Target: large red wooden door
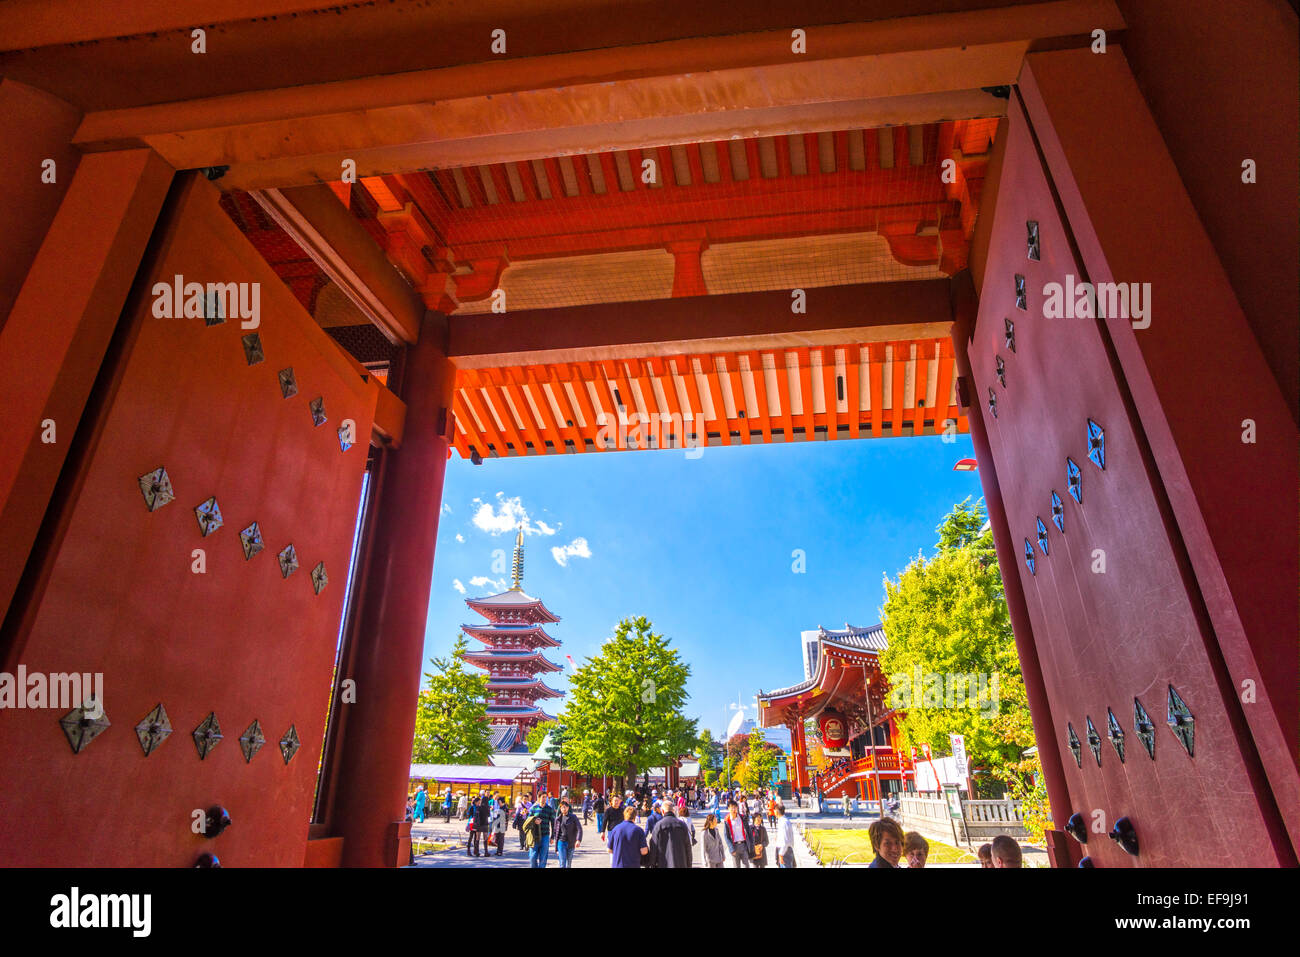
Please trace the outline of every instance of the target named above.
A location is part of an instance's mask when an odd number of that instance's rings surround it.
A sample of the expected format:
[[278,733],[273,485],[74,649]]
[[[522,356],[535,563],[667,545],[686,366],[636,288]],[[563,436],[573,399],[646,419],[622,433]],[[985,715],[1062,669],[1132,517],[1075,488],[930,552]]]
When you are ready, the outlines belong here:
[[[102,673],[105,726],[78,723],[66,710],[6,710],[0,717],[0,775],[7,783],[0,834],[0,865],[190,866],[205,851],[234,866],[303,864],[355,520],[377,389],[343,356],[218,207],[218,190],[196,173],[178,178],[124,312],[117,347],[97,388],[97,407],[82,428],[83,456],[48,542],[44,574],[34,590],[18,597],[27,609],[5,670],[32,673]],[[242,283],[250,306],[255,283],[261,306],[256,325],[204,296],[207,316],[164,317],[164,287],[174,288],[180,283]],[[218,837],[194,833],[193,823],[212,805],[227,808],[234,823]]]
[[[1079,295],[1065,292],[1088,279],[1074,252],[1024,116],[1013,97],[1001,180],[986,271],[969,354],[974,390],[970,400],[983,421],[1017,561],[1003,575],[1019,579],[1051,712],[1033,715],[1041,744],[1057,749],[1064,767],[1069,807],[1052,807],[1058,825],[1077,812],[1090,832],[1086,847],[1071,843],[1075,855],[1086,854],[1099,866],[1213,866],[1293,863],[1290,847],[1222,659],[1102,322],[1079,313]],[[1126,817],[1138,838],[1138,856],[1127,853],[1105,833]],[[1052,319],[1054,283],[1059,284],[1066,316]]]

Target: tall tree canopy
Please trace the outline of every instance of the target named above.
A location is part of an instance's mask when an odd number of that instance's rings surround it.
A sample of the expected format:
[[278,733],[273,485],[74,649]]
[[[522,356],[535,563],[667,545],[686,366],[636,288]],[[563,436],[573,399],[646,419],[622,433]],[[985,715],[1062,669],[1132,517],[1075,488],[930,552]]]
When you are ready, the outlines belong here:
[[490,753],[490,733],[486,718],[487,674],[469,673],[462,656],[467,646],[467,638],[460,634],[449,657],[430,659],[435,671],[425,674],[427,688],[419,693],[412,756],[413,763],[453,763],[476,764],[485,763]]
[[612,637],[572,675],[564,717],[567,729],[566,764],[580,773],[594,775],[609,774],[627,779],[696,751],[698,741],[695,721],[686,719],[681,710],[687,701],[685,686],[690,670],[664,637],[653,632],[651,622],[643,616],[620,621]]
[[928,743],[936,754],[951,753],[949,733],[964,734],[969,763],[987,770],[992,777],[1009,785],[1022,779],[1021,752],[1034,743],[1031,720],[990,531],[980,532],[985,519],[982,504],[970,504],[969,499],[955,506],[938,528],[938,550],[929,560],[920,555],[893,581],[885,577],[886,601],[881,613],[889,647],[879,655],[882,668],[891,681],[891,704],[906,713],[899,725],[903,747]]
[[748,736],[748,743],[742,765],[737,769],[737,779],[743,788],[752,789],[768,786],[771,782],[772,770],[777,767],[782,751],[779,746],[766,741],[762,729],[754,728]]

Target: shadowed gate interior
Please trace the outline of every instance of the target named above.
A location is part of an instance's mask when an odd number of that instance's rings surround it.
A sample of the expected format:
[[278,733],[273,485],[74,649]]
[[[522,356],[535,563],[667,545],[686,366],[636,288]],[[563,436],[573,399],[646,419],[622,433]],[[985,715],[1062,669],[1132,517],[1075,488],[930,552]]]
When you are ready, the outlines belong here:
[[[1181,23],[1214,24],[1237,57],[1216,68],[1257,74],[1287,57],[1253,62],[1262,26],[1229,22],[1209,4],[918,3],[854,25],[812,3],[806,55],[791,52],[791,26],[758,12],[723,18],[693,39],[660,25],[636,37],[605,24],[606,49],[539,48],[490,66],[440,61],[394,41],[392,70],[274,82],[275,64],[152,97],[109,85],[70,122],[32,134],[34,151],[69,139],[82,156],[59,206],[21,235],[36,251],[0,334],[5,393],[4,666],[8,672],[103,672],[106,716],[31,710],[0,714],[1,863],[189,866],[204,852],[229,865],[391,866],[405,862],[410,828],[402,820],[443,474],[450,454],[505,470],[513,456],[717,446],[970,432],[976,450],[1056,825],[1049,850],[1055,865],[1295,864],[1300,797],[1295,757],[1295,549],[1261,550],[1275,526],[1295,527],[1296,425],[1290,320],[1278,320],[1275,269],[1241,253],[1262,215],[1285,225],[1295,197],[1274,184],[1268,214],[1248,209],[1186,137],[1207,123],[1262,156],[1286,139],[1216,91],[1191,110],[1169,108],[1197,34]],[[271,34],[287,45],[401,34],[430,11],[400,5],[255,25],[231,15],[222,56]],[[32,51],[0,57],[7,98],[20,80],[75,100],[76,79],[104,50],[52,60],[69,38],[43,20],[24,27]],[[1148,283],[1146,319],[1115,308],[1055,315],[1050,284]],[[256,319],[201,301],[185,312],[186,282],[260,289]],[[1137,855],[1096,833],[1085,847],[1062,830],[1073,814],[1132,826]],[[114,811],[108,831],[86,842],[76,826],[89,795]],[[190,822],[218,805],[237,823],[221,835],[195,835]],[[139,32],[179,30],[160,6],[140,13]],[[68,441],[48,449],[31,426],[53,415]],[[73,316],[54,346],[42,344],[48,314]],[[131,40],[160,74],[168,60],[149,40]],[[353,555],[363,476],[370,470],[363,520]],[[1093,28],[1110,31],[1110,52],[1096,53]]]

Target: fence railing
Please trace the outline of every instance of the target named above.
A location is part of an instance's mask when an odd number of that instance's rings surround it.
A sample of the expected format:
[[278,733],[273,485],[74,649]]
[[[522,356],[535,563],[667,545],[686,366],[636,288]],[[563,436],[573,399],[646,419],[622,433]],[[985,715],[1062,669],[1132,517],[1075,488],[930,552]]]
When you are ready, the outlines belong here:
[[[959,839],[971,842],[983,842],[1002,833],[1018,839],[1029,836],[1023,824],[1023,802],[1015,799],[989,800],[966,800],[961,801],[963,816],[957,827]],[[948,802],[942,798],[901,797],[900,811],[905,827],[910,823],[922,823],[943,831],[949,831],[952,827]]]

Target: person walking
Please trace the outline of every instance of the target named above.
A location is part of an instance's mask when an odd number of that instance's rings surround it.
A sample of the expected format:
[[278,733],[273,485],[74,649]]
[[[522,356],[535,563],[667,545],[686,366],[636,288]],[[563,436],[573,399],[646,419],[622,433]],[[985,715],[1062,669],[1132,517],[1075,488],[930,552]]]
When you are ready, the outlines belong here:
[[426,785],[422,783],[419,787],[415,795],[414,820],[417,823],[424,823],[425,817],[425,809],[428,796]]
[[517,830],[519,839],[519,845],[521,850],[526,849],[525,834],[524,836],[523,825],[526,819],[530,803],[531,795],[526,795],[516,804],[513,822],[513,826]]
[[752,839],[754,862],[754,866],[758,868],[765,868],[767,864],[767,849],[770,839],[765,828],[761,811],[753,816]]
[[703,827],[703,856],[706,868],[723,868],[727,854],[715,814],[709,812],[705,819]]
[[480,793],[473,807],[471,818],[471,830],[472,856],[480,856],[480,842],[482,846],[482,856],[486,856],[488,850],[487,843],[487,837],[490,831],[489,827],[491,798],[487,795]]
[[733,800],[728,805],[728,815],[721,827],[724,844],[728,853],[731,857],[735,867],[750,867],[753,854],[753,840],[750,827],[745,817],[741,814],[738,802]]
[[776,814],[777,800],[774,792],[769,792],[767,804],[768,823],[770,827],[775,828],[777,824]]
[[649,853],[649,866],[657,868],[690,868],[692,864],[691,836],[686,824],[677,815],[670,802],[664,813],[648,835]]
[[573,853],[579,848],[583,833],[582,825],[572,810],[571,804],[567,801],[561,801],[558,816],[555,823],[555,846],[560,868],[570,868]]
[[656,802],[650,810],[646,818],[645,829],[647,835],[652,831],[657,824],[664,816],[664,807],[666,802]]
[[611,795],[609,805],[604,816],[603,828],[601,832],[601,840],[606,843],[608,848],[608,837],[611,831],[625,820],[624,811],[625,809],[622,804],[622,796],[616,792]]
[[596,815],[596,832],[601,835],[602,841],[605,832],[604,823],[606,804],[604,795],[599,792],[597,792],[592,803],[592,807]]
[[590,790],[585,789],[583,793],[582,805],[583,819],[583,824],[589,824],[593,805],[593,802]]
[[[648,846],[644,832],[634,821],[636,811],[634,806],[630,805],[622,810],[623,821],[615,825],[608,833],[607,846],[612,868],[639,868],[642,864],[642,858],[648,854]],[[617,812],[612,808],[609,813],[612,817]]]
[[773,844],[775,857],[779,868],[795,868],[796,864],[794,846],[795,836],[792,821],[786,816],[784,804],[777,804],[775,811],[776,822],[774,839]]
[[539,794],[537,802],[530,807],[522,829],[525,836],[525,847],[528,852],[531,867],[541,869],[546,867],[555,817],[555,811],[551,808],[547,793],[543,791]]
[[453,792],[450,784],[446,791],[443,801],[444,823],[449,825],[451,816],[453,804]]
[[505,841],[510,819],[510,811],[506,801],[503,796],[496,804],[490,822],[492,840],[496,848],[496,856],[502,856]]

